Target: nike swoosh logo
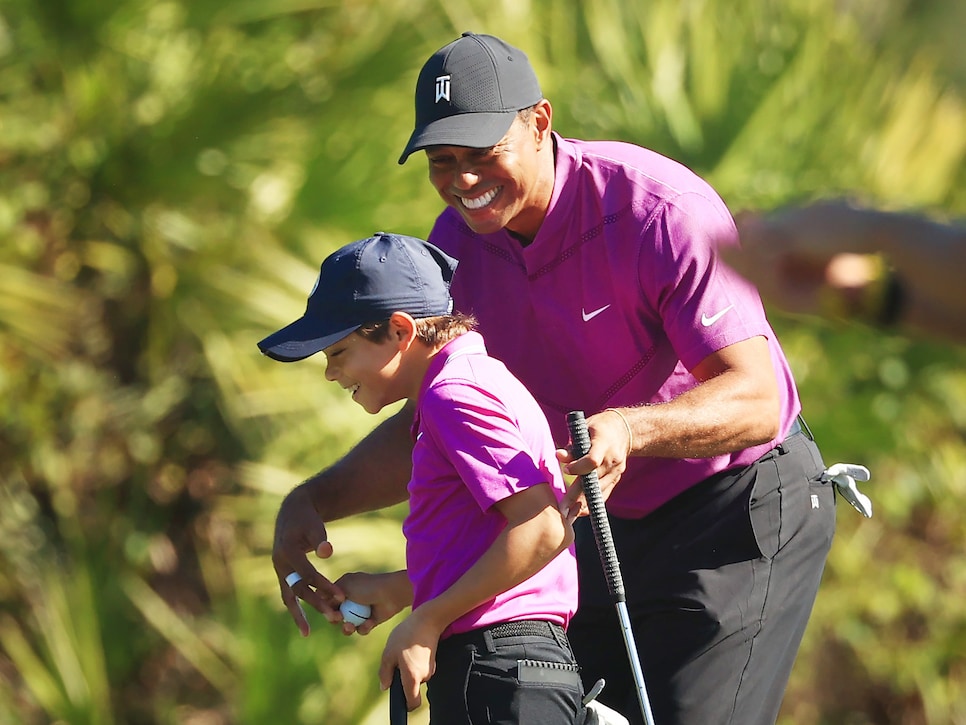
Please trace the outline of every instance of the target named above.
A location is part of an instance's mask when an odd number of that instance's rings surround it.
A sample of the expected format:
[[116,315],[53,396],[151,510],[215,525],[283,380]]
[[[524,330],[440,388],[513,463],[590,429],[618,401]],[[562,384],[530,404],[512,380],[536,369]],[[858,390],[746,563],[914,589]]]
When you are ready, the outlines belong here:
[[606,310],[612,305],[608,304],[598,309],[588,313],[582,308],[581,312],[583,321],[587,322],[591,320]]
[[706,327],[713,325],[716,322],[728,312],[733,309],[734,305],[729,305],[728,307],[709,317],[705,314],[702,314],[701,320],[701,324]]

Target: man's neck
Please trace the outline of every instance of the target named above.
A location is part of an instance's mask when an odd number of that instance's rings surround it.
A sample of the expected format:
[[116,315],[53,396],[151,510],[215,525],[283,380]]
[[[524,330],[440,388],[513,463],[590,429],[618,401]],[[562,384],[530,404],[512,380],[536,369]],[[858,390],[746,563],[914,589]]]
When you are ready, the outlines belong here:
[[524,248],[530,245],[533,240],[523,235],[517,233],[507,228],[506,230],[509,235],[520,244]]

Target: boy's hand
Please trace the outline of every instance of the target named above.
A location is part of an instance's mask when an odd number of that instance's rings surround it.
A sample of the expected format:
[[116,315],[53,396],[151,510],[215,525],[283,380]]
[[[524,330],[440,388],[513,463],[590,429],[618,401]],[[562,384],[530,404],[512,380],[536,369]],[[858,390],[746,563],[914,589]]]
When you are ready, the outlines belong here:
[[373,574],[362,572],[354,572],[345,574],[336,581],[335,586],[345,593],[347,598],[355,602],[369,605],[372,609],[370,617],[361,625],[355,626],[342,620],[343,633],[347,635],[357,632],[361,635],[366,635],[378,625],[390,619],[412,603],[412,588],[406,570],[394,572]]
[[393,630],[388,639],[382,657],[379,673],[381,689],[386,690],[390,687],[394,670],[399,669],[408,709],[412,711],[421,705],[420,685],[430,679],[435,671],[437,646],[442,629],[426,617],[422,616],[420,610],[416,610]]

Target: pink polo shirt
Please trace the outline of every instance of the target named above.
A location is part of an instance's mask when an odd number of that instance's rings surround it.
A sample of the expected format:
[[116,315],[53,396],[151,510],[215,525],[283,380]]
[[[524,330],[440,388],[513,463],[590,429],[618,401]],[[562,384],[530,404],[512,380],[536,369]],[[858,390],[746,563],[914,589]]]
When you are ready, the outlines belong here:
[[460,261],[452,286],[456,310],[475,315],[492,355],[501,360],[530,390],[546,414],[558,445],[567,443],[566,412],[579,408],[589,415],[607,408],[668,401],[698,384],[689,371],[709,355],[729,345],[760,335],[767,339],[781,401],[781,433],[773,442],[714,458],[692,459],[633,458],[608,502],[608,511],[622,517],[641,517],[713,473],[750,464],[783,438],[801,407],[791,371],[754,288],[717,259],[716,241],[737,238],[730,211],[710,186],[685,167],[650,150],[621,142],[584,142],[556,136],[556,175],[550,206],[536,238],[525,248],[505,230],[480,236],[467,227],[455,210],[447,208],[436,221],[429,240]]
[[[472,331],[451,341],[434,356],[421,387],[413,427],[413,470],[409,488],[410,512],[402,525],[407,543],[407,569],[414,588],[414,608],[446,590],[476,562],[505,528],[506,521],[493,504],[534,485],[548,482],[560,500],[565,489],[548,424],[535,400],[498,360],[488,356],[482,336]],[[451,624],[444,636],[500,622],[527,619],[547,620],[566,627],[576,608],[578,591],[575,553],[572,545],[529,579],[471,610]]]

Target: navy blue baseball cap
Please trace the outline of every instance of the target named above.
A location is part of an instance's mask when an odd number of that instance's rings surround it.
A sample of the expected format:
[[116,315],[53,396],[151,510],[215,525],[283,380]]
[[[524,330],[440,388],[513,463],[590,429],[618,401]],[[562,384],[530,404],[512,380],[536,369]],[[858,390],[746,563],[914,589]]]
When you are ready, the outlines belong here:
[[304,359],[339,341],[365,324],[388,319],[396,311],[406,312],[416,318],[430,317],[449,314],[454,310],[449,288],[458,262],[425,240],[380,231],[375,236],[354,242],[339,249],[323,261],[318,278],[308,298],[306,310],[302,317],[259,342],[258,346],[265,355],[282,362],[292,362]]
[[402,165],[413,152],[433,145],[447,145],[477,148],[487,148],[496,144],[508,131],[518,111],[536,105],[543,97],[535,72],[523,52],[494,36],[465,32],[461,37],[435,52],[424,65],[417,79],[415,95],[415,128],[398,162]]

